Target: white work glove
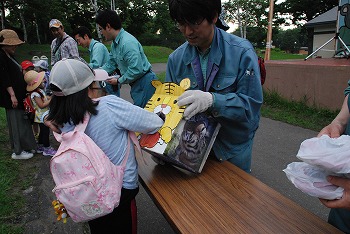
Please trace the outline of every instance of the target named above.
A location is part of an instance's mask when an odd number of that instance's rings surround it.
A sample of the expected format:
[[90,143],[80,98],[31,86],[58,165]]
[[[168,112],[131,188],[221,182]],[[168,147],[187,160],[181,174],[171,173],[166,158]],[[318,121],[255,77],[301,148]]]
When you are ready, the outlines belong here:
[[210,107],[211,107],[213,102],[213,98],[212,94],[208,92],[204,92],[200,90],[186,90],[177,100],[177,104],[180,106],[187,106],[184,112],[184,118],[187,120],[198,113],[204,112],[205,111]]

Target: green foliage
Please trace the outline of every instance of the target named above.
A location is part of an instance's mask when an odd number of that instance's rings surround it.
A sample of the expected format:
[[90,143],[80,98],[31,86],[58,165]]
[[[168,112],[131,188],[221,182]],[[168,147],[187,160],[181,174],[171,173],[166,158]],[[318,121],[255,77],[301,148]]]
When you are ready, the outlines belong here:
[[296,0],[285,0],[285,1],[275,6],[275,12],[279,12],[281,15],[285,14],[289,14],[293,16],[291,21],[295,24],[299,25],[303,24],[303,21],[308,21],[312,19],[316,16],[321,14],[333,8],[333,7],[338,5],[338,1],[330,0],[317,0],[319,1],[311,0],[302,0],[304,1]]
[[286,31],[280,30],[275,36],[273,42],[273,44],[282,50],[291,51],[289,52],[295,53],[299,51],[300,47],[307,46],[308,41],[307,40],[307,33],[305,29],[299,28],[294,28],[296,29],[292,29],[284,30]]
[[[28,43],[41,43],[46,44],[52,41],[53,37],[50,32],[48,26],[50,19],[57,18],[63,23],[65,31],[71,36],[73,30],[79,26],[87,26],[93,33],[94,38],[97,38],[95,19],[96,12],[92,2],[95,1],[85,0],[84,1],[78,0],[51,0],[49,1],[35,0],[28,1],[24,0],[14,0],[12,1],[4,1],[4,8],[10,13],[6,15],[5,27],[15,29],[21,38],[25,38]],[[134,0],[128,1],[120,0],[116,0],[116,10],[120,16],[124,29],[136,37],[148,42],[147,45],[159,45],[163,42],[169,47],[173,48],[179,45],[183,38],[176,28],[169,15],[168,8],[168,0]],[[110,9],[110,0],[98,0],[98,9],[102,10],[106,9]],[[21,16],[23,16],[24,24],[22,23]],[[37,30],[39,35],[39,40],[37,37]],[[150,42],[153,38],[155,43]],[[172,44],[175,39],[176,45]]]
[[226,19],[233,21],[238,23],[241,22],[242,27],[260,27],[267,26],[268,11],[266,10],[269,6],[269,2],[265,0],[229,0],[223,4],[226,11]]
[[264,102],[261,111],[262,116],[294,125],[309,129],[316,131],[320,131],[323,127],[329,124],[336,116],[339,111],[330,111],[330,110],[307,106],[305,100],[295,101],[289,101],[281,97],[278,93],[274,92],[264,92]]

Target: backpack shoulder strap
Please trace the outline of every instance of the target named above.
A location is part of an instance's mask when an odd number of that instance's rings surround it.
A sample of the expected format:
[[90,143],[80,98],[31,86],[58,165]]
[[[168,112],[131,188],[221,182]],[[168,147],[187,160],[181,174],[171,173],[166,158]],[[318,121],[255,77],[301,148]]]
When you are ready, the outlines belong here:
[[123,160],[121,165],[124,166],[125,166],[130,152],[130,139],[136,147],[138,151],[142,154],[142,153],[139,143],[135,134],[135,132],[129,131],[128,134],[128,142],[126,152]]
[[63,38],[60,42],[56,44],[54,49],[53,54],[56,54],[57,50],[59,49],[62,44],[69,36],[68,36],[64,38]]

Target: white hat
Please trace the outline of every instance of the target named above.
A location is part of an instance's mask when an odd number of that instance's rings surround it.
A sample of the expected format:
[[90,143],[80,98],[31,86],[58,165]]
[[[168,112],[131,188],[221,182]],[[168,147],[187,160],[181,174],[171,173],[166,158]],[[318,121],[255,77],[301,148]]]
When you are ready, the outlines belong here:
[[44,60],[41,60],[37,61],[34,65],[35,67],[39,67],[44,70],[48,70],[48,62]]
[[49,27],[50,29],[54,27],[54,28],[58,28],[64,25],[57,19],[51,19],[49,23]]
[[50,78],[50,83],[58,87],[62,92],[53,91],[53,94],[57,96],[67,96],[78,92],[86,88],[95,80],[104,80],[108,78],[108,74],[107,77],[99,72],[95,73],[86,63],[78,59],[62,59],[56,63],[53,67],[51,71]]

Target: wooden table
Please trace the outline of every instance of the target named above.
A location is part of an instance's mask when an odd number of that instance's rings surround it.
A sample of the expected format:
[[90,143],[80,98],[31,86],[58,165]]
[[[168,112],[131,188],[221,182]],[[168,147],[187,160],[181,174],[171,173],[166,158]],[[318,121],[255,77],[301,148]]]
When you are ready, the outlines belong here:
[[137,154],[140,180],[148,193],[175,231],[179,233],[281,233],[318,233],[342,233],[320,218],[279,193],[232,164],[227,162],[218,162],[209,158],[201,174],[196,175],[168,165],[163,166],[155,164],[149,155],[144,152],[144,160]]

